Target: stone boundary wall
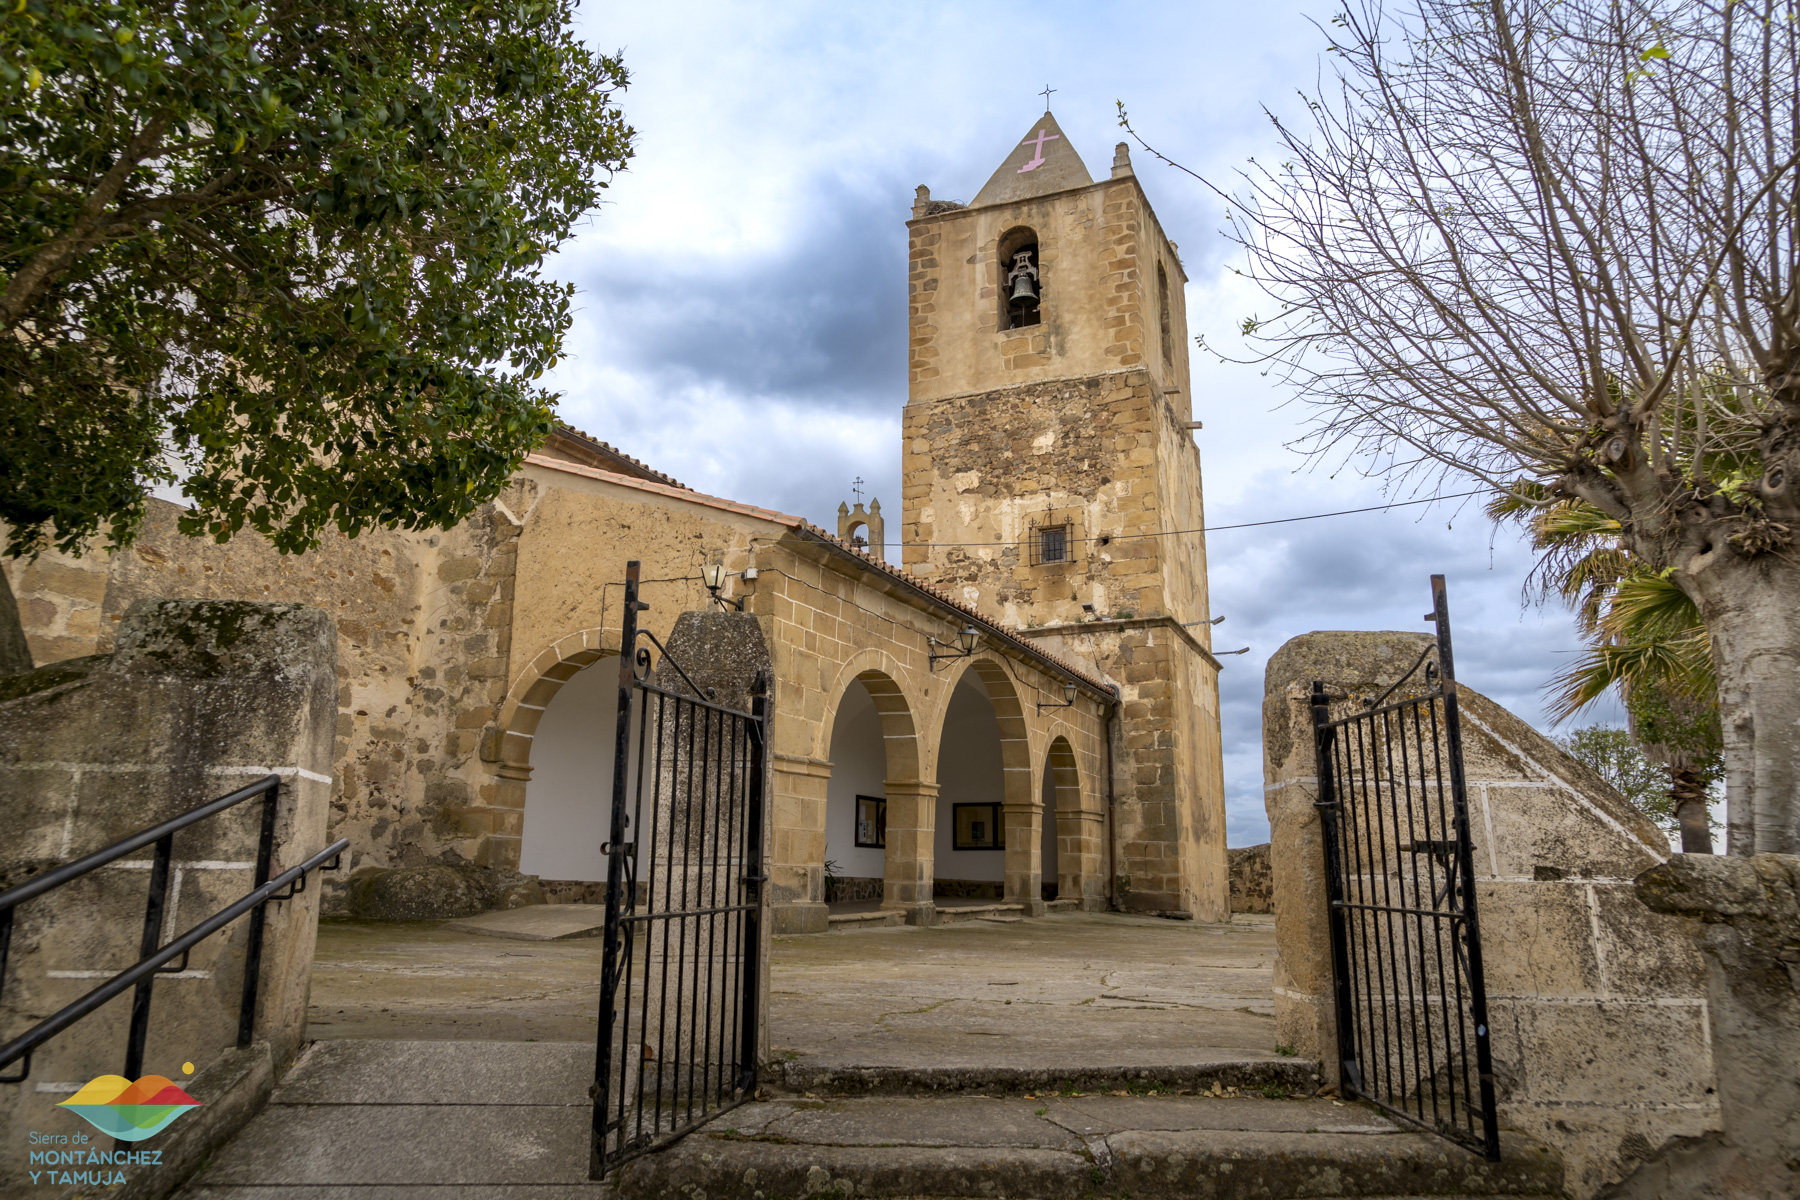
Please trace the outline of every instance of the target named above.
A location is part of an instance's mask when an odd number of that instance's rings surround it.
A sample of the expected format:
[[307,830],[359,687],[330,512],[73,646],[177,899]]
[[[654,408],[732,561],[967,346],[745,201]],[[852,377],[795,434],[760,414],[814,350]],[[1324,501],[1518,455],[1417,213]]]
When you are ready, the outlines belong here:
[[1676,1141],[1638,1169],[1612,1196],[1612,1200],[1788,1200],[1800,1191],[1800,989],[1800,856],[1765,854],[1746,858],[1681,854],[1637,877],[1637,896],[1650,910],[1673,915],[1707,960],[1713,1052],[1717,1062],[1723,1130]]
[[990,899],[998,901],[1004,898],[1003,884],[999,881],[945,879],[935,879],[933,885],[933,893],[935,897],[966,899]]
[[1267,914],[1273,912],[1273,882],[1269,843],[1229,850],[1231,903],[1231,912]]
[[[1676,918],[1647,910],[1634,895],[1633,878],[1670,857],[1666,837],[1604,783],[1515,715],[1459,684],[1480,923],[1502,1127],[1558,1148],[1565,1158],[1567,1187],[1576,1200],[1595,1196],[1671,1144],[1719,1130],[1721,1120],[1704,961]],[[1426,634],[1388,633],[1312,633],[1288,641],[1268,662],[1264,705],[1265,801],[1270,820],[1277,942],[1275,1002],[1280,1040],[1319,1060],[1328,1080],[1337,1077],[1325,885],[1309,692],[1315,678],[1357,694],[1378,692],[1413,665],[1430,639]]]
[[[159,600],[135,605],[120,622],[115,653],[75,658],[0,680],[0,887],[12,887],[273,773],[282,777],[275,830],[275,871],[296,865],[326,846],[336,713],[336,631],[327,613],[299,605]],[[15,1036],[139,958],[151,853],[147,848],[18,907],[0,1019],[0,1036]],[[182,1063],[196,1064],[195,1094],[209,1105],[236,1086],[207,1069],[234,1054],[250,919],[242,918],[195,946],[183,968],[157,977],[143,1071],[183,1080]],[[0,1192],[25,1185],[27,1132],[73,1133],[77,1124],[53,1108],[90,1079],[123,1071],[131,1000],[119,997],[37,1050],[26,1083],[0,1087]],[[186,930],[251,890],[263,804],[255,798],[175,834],[163,941]],[[279,1074],[303,1041],[320,889],[316,875],[295,898],[268,905],[256,1021],[263,1059]]]
[[885,880],[880,877],[848,877],[839,876],[828,878],[825,893],[826,903],[879,902],[883,897]]

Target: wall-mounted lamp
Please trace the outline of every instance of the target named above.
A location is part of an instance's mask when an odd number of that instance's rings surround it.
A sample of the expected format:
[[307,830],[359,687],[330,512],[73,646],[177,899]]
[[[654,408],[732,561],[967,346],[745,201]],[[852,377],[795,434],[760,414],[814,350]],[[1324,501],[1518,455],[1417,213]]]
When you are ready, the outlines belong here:
[[1076,684],[1072,681],[1065,681],[1061,688],[1065,699],[1060,703],[1054,702],[1046,702],[1040,697],[1038,703],[1038,709],[1040,713],[1046,708],[1070,707],[1074,705],[1078,689]]
[[702,581],[716,603],[723,607],[743,612],[745,597],[740,597],[733,601],[725,600],[721,594],[725,578],[725,569],[722,563],[711,562],[701,565]]
[[[934,670],[938,660],[970,657],[974,652],[978,638],[978,633],[972,625],[967,625],[957,635],[958,650],[946,650],[941,654],[935,649],[928,649],[928,669]],[[933,648],[944,645],[934,637],[929,637],[928,646]]]

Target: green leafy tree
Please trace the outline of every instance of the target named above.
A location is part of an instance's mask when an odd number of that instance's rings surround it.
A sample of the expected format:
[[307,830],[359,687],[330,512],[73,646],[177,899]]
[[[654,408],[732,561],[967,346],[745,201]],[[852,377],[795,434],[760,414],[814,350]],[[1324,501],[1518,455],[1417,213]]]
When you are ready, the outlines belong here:
[[1591,769],[1636,807],[1661,825],[1668,826],[1672,817],[1665,773],[1644,755],[1629,730],[1601,725],[1593,725],[1574,729],[1553,739],[1570,755]]
[[[544,277],[542,267],[630,157],[634,135],[612,98],[628,81],[619,57],[593,54],[571,34],[571,0],[169,0],[116,4],[61,0],[10,0],[0,28],[0,500],[8,555],[129,543],[140,529],[150,488],[181,479],[194,506],[180,518],[183,533],[224,540],[248,526],[290,553],[315,546],[326,529],[450,527],[492,497],[551,427],[554,397],[534,382],[559,358],[573,289]],[[21,643],[15,613],[0,613],[0,654]]]

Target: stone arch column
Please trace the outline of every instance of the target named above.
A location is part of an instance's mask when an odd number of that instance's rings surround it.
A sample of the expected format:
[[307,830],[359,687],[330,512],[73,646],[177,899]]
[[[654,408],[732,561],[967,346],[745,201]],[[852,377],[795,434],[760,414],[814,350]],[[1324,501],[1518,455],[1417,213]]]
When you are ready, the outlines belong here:
[[1103,815],[1097,806],[1087,803],[1077,758],[1068,737],[1059,733],[1052,740],[1046,756],[1045,769],[1053,810],[1044,813],[1044,819],[1053,823],[1057,854],[1058,899],[1077,899],[1084,911],[1105,911],[1106,903],[1103,856]]

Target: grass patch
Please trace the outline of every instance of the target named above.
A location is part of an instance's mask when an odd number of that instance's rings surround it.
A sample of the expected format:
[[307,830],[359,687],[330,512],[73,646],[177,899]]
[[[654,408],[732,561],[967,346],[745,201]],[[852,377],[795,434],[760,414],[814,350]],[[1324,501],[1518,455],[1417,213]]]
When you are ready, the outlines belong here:
[[1288,1057],[1294,1057],[1297,1053],[1295,1046],[1291,1044],[1276,1044],[1275,1051],[1279,1056]]

